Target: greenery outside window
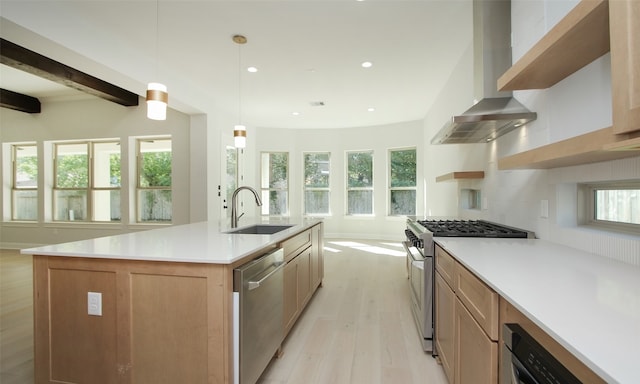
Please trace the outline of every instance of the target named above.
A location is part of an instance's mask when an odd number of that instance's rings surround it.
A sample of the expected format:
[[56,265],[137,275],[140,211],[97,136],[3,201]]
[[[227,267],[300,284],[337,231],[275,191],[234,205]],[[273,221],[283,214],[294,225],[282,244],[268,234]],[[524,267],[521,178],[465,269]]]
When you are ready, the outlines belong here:
[[287,152],[265,152],[261,154],[261,198],[263,203],[262,208],[262,215],[267,215],[284,216],[288,215],[288,159],[289,157]]
[[37,146],[34,144],[17,144],[12,146],[12,160],[13,164],[12,171],[12,196],[11,214],[12,220],[19,221],[36,221],[38,218],[38,167]]
[[305,215],[330,215],[330,209],[330,156],[330,152],[321,152],[317,153],[304,153],[304,211]]
[[389,157],[389,215],[393,216],[402,215],[415,215],[416,211],[417,174],[416,171],[416,148],[389,150]]
[[623,231],[640,232],[640,181],[631,181],[627,182],[614,182],[585,184],[581,186],[582,190],[586,191],[585,196],[586,210],[587,216],[585,222],[589,224]]
[[121,155],[119,141],[82,141],[84,142],[60,143],[55,144],[54,156],[53,221],[81,221],[114,222],[121,220],[120,192],[121,186]]
[[347,215],[373,215],[373,151],[359,151],[357,152],[347,152]]
[[172,143],[171,138],[161,137],[163,138],[146,138],[137,140],[137,222],[152,222],[167,223],[172,221]]

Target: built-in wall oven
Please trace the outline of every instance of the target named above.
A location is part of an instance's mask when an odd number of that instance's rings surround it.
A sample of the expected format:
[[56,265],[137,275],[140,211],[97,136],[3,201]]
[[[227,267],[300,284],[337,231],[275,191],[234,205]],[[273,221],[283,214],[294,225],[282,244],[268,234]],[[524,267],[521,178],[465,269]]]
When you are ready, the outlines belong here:
[[435,309],[433,296],[435,275],[434,264],[435,245],[433,237],[464,237],[525,238],[535,238],[533,232],[527,231],[482,220],[420,220],[414,217],[408,217],[406,223],[404,246],[407,254],[407,273],[409,281],[412,312],[417,326],[424,352],[431,352],[435,356],[437,352],[434,347]]
[[501,354],[501,366],[500,383],[505,384],[580,384],[581,382],[520,326],[516,324],[503,324],[503,344]]

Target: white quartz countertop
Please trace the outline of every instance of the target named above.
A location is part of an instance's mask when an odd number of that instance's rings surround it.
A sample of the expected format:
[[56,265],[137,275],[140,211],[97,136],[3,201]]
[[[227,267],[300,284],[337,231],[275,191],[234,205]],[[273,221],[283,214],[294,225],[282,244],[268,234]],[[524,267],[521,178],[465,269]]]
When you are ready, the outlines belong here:
[[282,220],[240,224],[238,229],[254,224],[292,225],[292,227],[271,235],[243,234],[232,234],[224,233],[232,229],[215,222],[202,222],[92,239],[25,249],[20,252],[26,254],[52,256],[62,256],[135,260],[201,263],[230,264],[254,253],[260,249],[274,245],[318,223],[316,219],[286,219]]
[[532,239],[483,239],[461,238],[435,238],[436,242],[453,255],[456,259],[517,308],[608,383],[640,384],[640,302],[640,267],[628,264],[542,240]]

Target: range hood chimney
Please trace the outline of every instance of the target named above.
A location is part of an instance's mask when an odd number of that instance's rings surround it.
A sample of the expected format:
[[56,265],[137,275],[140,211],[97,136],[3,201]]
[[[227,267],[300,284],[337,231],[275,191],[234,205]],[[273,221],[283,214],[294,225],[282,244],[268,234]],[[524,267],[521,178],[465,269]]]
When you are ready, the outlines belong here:
[[497,92],[497,80],[511,65],[511,0],[473,0],[474,73],[474,98],[478,102],[461,115],[453,116],[431,140],[431,144],[481,143],[488,142],[525,124],[536,119],[538,114],[530,111],[515,99],[510,91],[504,92]]

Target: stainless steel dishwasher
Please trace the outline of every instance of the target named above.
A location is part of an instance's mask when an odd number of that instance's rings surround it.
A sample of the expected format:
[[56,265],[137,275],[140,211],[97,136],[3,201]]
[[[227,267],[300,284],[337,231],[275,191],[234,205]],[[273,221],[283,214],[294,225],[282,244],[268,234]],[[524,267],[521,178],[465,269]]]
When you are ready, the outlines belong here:
[[241,384],[252,384],[256,382],[278,349],[283,339],[283,294],[284,282],[283,278],[284,254],[282,249],[276,249],[234,270],[234,382]]

